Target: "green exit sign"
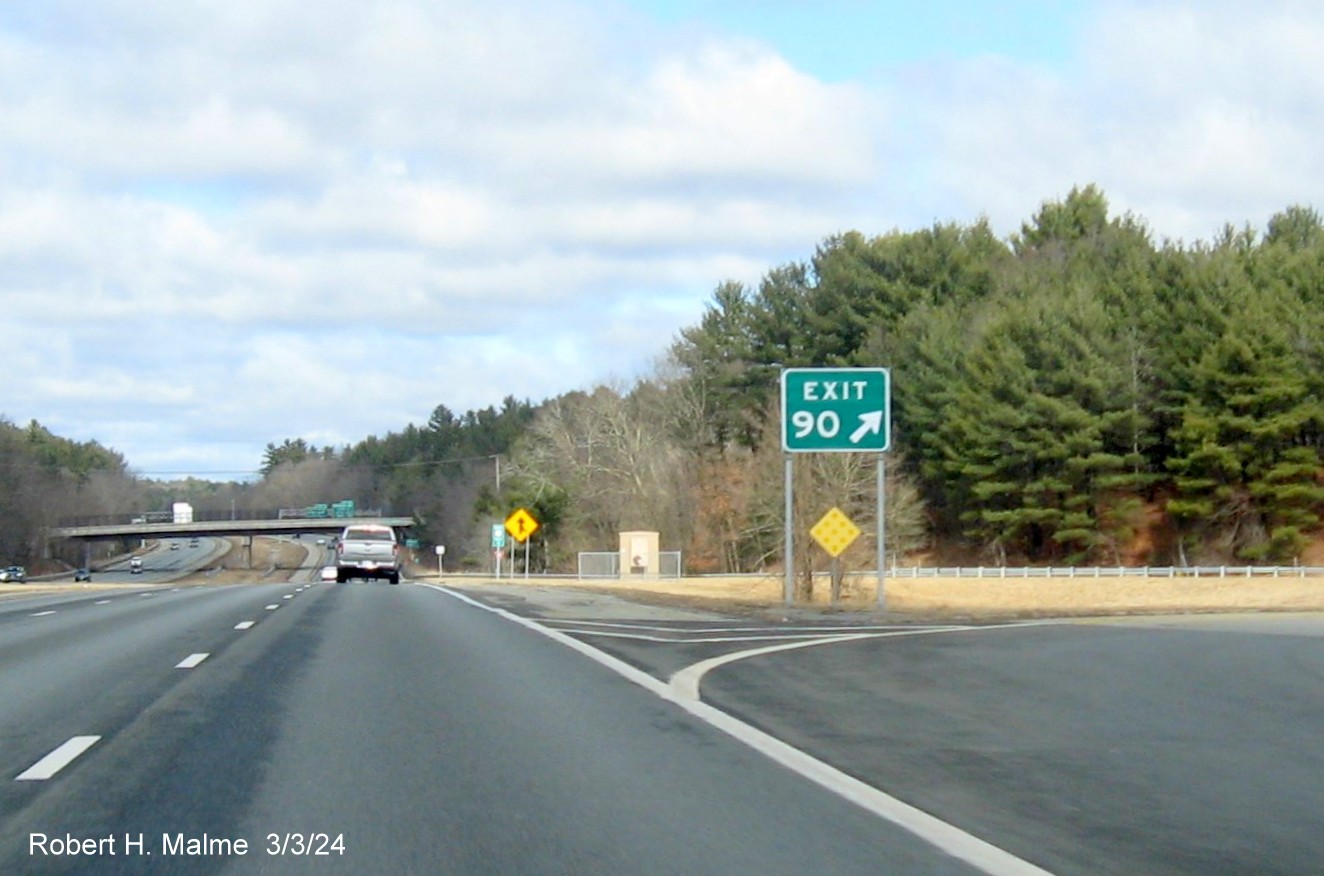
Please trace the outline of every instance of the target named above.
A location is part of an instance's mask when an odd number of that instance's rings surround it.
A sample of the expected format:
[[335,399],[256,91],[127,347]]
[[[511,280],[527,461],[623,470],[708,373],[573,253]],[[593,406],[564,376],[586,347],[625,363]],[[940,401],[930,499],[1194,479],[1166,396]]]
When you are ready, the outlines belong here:
[[787,452],[882,452],[890,449],[890,374],[886,368],[789,368],[781,372],[782,446]]

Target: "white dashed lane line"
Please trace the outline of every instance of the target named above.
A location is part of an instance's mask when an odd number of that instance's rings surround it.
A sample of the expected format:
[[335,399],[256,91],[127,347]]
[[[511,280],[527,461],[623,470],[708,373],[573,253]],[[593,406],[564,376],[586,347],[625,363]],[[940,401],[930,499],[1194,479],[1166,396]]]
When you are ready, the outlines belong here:
[[[51,778],[71,763],[99,741],[101,736],[74,736],[46,755],[14,779],[18,781],[43,781]],[[178,663],[174,668],[183,669],[193,669],[209,658],[210,653],[193,653]],[[241,622],[234,626],[234,630],[249,630],[257,623],[251,620]],[[56,610],[48,610],[32,614],[33,618],[56,614]],[[280,604],[266,605],[266,610],[271,611],[278,609]],[[97,605],[110,604],[110,599],[96,601]],[[284,599],[292,599],[294,594],[289,594]],[[141,594],[143,598],[152,594]]]
[[94,744],[100,740],[101,736],[74,736],[41,759],[16,777],[16,781],[40,781],[49,779],[78,757]]
[[189,656],[177,664],[175,668],[184,669],[190,669],[199,665],[209,657],[209,653],[196,653]]

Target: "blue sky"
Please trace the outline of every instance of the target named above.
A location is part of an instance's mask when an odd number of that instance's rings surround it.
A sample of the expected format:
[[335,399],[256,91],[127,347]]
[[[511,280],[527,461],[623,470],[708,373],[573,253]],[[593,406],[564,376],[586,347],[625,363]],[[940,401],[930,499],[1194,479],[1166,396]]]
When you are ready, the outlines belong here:
[[938,61],[947,58],[998,55],[1054,66],[1069,65],[1084,3],[1061,0],[1010,0],[1006,2],[970,2],[966,0],[934,0],[930,2],[869,2],[865,0],[824,0],[820,2],[763,2],[748,0],[634,0],[628,4],[670,25],[690,25],[732,36],[763,40],[793,64],[829,82],[882,77],[897,66]]
[[0,384],[0,416],[114,447],[145,475],[240,476],[258,469],[266,443],[296,438],[337,447],[425,421],[439,403],[459,412],[648,376],[682,328],[695,324],[721,282],[755,284],[771,268],[810,257],[823,238],[849,229],[871,234],[986,218],[998,235],[1011,235],[1045,202],[1091,182],[1102,187],[1114,213],[1133,212],[1159,240],[1205,241],[1229,223],[1260,228],[1281,208],[1323,201],[1324,6],[1303,0],[1097,0],[1086,2],[779,4],[685,0],[227,0],[12,0],[0,5],[0,283],[10,379]]

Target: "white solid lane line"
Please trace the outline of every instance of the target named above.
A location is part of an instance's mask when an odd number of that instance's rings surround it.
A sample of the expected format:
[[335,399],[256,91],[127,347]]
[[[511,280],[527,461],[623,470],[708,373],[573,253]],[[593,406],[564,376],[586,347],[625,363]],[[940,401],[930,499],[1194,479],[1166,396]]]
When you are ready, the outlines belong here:
[[635,622],[614,622],[559,618],[547,618],[544,622],[557,628],[568,626],[605,628],[616,630],[664,632],[691,632],[705,634],[721,633],[726,634],[753,634],[774,631],[786,633],[804,632],[819,635],[829,635],[859,632],[883,632],[910,629],[911,625],[887,624],[876,624],[858,625],[846,624],[794,626],[790,625],[770,623],[740,626],[709,627],[705,626],[685,626],[683,622],[667,624],[647,624]]
[[100,740],[101,736],[74,736],[38,761],[21,774],[16,777],[16,781],[39,781],[49,779]]
[[41,617],[46,616],[53,615],[57,612],[53,610],[48,610],[31,614],[30,617]]
[[563,644],[605,666],[774,760],[865,809],[905,829],[956,858],[966,861],[990,876],[1053,876],[1049,872],[877,789],[748,724],[699,700],[679,695],[672,686],[615,657],[561,631],[438,585],[424,584],[474,607],[504,618]]
[[555,628],[567,633],[578,635],[677,644],[700,644],[769,641],[779,642],[796,641],[818,642],[827,638],[883,636],[887,633],[859,633],[837,634],[830,631],[823,631],[816,634],[778,634],[735,636],[703,636],[700,630],[678,632],[692,633],[696,635],[683,635],[661,636],[637,633],[608,631],[597,629],[582,629],[571,626],[556,626]]
[[245,621],[236,625],[233,629],[240,630],[245,630],[249,629],[254,626],[255,622],[253,621]]
[[209,653],[196,653],[189,656],[175,666],[175,668],[186,669],[190,669],[197,666],[209,657]]
[[868,633],[856,633],[824,637],[816,639],[792,641],[763,647],[731,652],[691,664],[672,675],[669,682],[673,691],[681,698],[697,700],[701,699],[699,689],[702,678],[710,670],[729,663],[753,657],[784,651],[869,638],[886,638],[953,633],[964,633],[1017,628],[1029,625],[1025,623],[1009,623],[975,627],[964,625],[941,626]]
[[704,674],[711,669],[726,663],[751,657],[783,651],[878,637],[889,634],[854,633],[808,640],[799,640],[763,647],[730,653],[693,664],[675,673],[670,679],[670,686],[677,696],[689,700],[700,700],[699,684]]

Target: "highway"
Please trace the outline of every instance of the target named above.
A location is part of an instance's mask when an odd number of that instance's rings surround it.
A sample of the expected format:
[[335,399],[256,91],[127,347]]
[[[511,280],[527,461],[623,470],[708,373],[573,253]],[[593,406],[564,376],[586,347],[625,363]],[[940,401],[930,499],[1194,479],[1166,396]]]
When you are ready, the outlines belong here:
[[1013,874],[1312,874],[1324,856],[1318,813],[1324,810],[1324,620],[1316,616],[1199,617],[966,625],[898,625],[838,616],[763,621],[647,606],[555,588],[289,584],[139,588],[107,594],[30,596],[0,604],[0,873],[138,873]]
[[431,587],[359,583],[344,585],[261,585],[148,589],[105,595],[34,597],[0,602],[0,863],[6,873],[375,873],[778,874],[831,873],[966,874],[982,872],[773,762],[685,709],[543,634]]
[[[215,568],[232,553],[237,554],[232,559],[236,564],[240,561],[237,548],[232,548],[225,537],[199,536],[195,538],[167,538],[159,540],[134,553],[142,562],[142,569],[138,574],[131,573],[128,555],[97,568],[93,576],[94,583],[126,585],[130,584],[145,585],[162,584],[196,576],[200,572]],[[316,572],[323,565],[334,560],[329,547],[317,544],[319,539],[325,542],[325,535],[305,532],[297,541],[288,535],[262,536],[254,540],[252,563],[254,570],[263,570],[271,555],[271,546],[277,541],[297,544],[305,553],[301,566],[292,576],[295,581],[316,581]]]
[[142,560],[142,571],[136,574],[131,573],[127,557],[96,570],[94,578],[95,583],[136,584],[156,584],[165,583],[209,566],[223,556],[227,546],[224,539],[206,536],[193,540],[185,538],[161,540],[150,549],[144,549],[135,554]]

